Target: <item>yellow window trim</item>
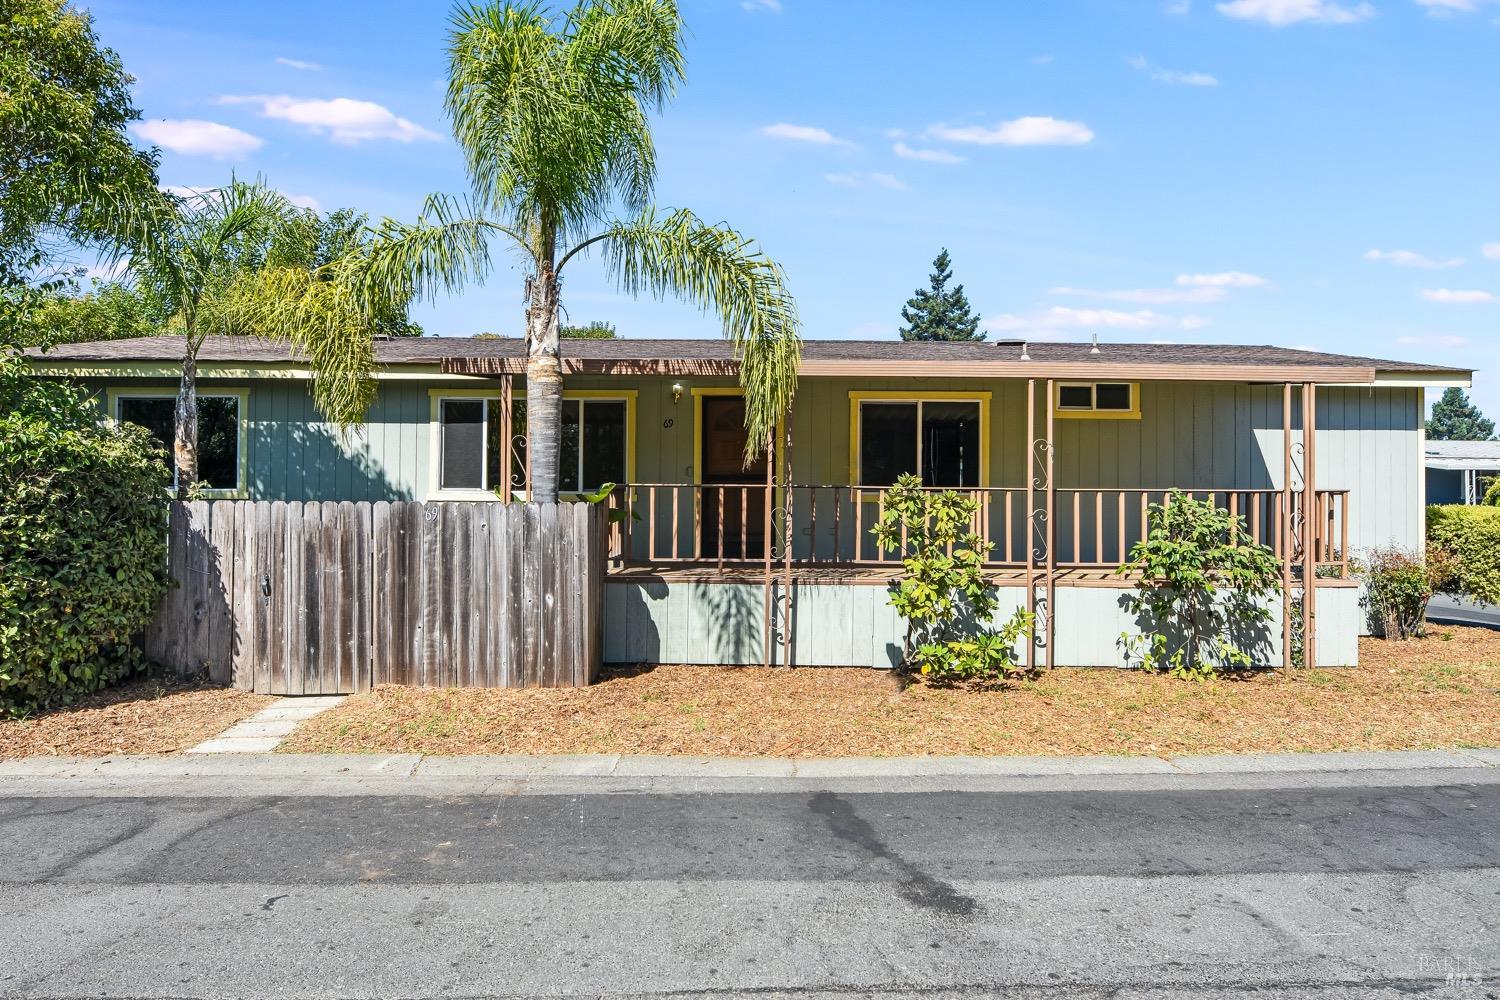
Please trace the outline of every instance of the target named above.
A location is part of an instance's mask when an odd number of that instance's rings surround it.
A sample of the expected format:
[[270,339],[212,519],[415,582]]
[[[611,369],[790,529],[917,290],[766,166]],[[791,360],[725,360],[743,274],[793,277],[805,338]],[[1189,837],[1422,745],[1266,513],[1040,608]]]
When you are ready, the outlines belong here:
[[[1055,416],[1060,419],[1111,420],[1141,420],[1140,383],[1106,379],[1099,381],[1084,381],[1074,380],[1058,382],[1055,387],[1054,408]],[[1060,404],[1061,391],[1065,387],[1074,387],[1085,386],[1096,387],[1101,384],[1108,384],[1112,385],[1125,384],[1130,387],[1131,401],[1131,410],[1063,409]]]
[[[205,489],[200,493],[204,499],[248,499],[248,432],[249,390],[244,388],[224,388],[213,386],[208,388],[200,388],[197,394],[200,399],[208,397],[232,397],[237,399],[237,486],[233,489]],[[179,388],[157,388],[110,387],[106,389],[106,411],[109,420],[119,422],[119,400],[145,398],[154,399],[167,398],[176,399]]]
[[987,391],[901,391],[897,390],[877,391],[854,390],[849,392],[850,413],[849,478],[854,485],[862,486],[862,471],[860,467],[861,435],[860,406],[867,401],[892,402],[944,402],[953,401],[978,402],[980,411],[980,460],[979,489],[990,486],[990,412],[992,393]]
[[[701,472],[702,432],[703,423],[702,414],[702,401],[704,397],[742,397],[745,391],[739,387],[696,387],[690,389],[693,400],[693,449],[692,453],[693,485],[702,485]],[[778,442],[785,440],[785,418],[778,418],[776,435]]]
[[[496,388],[473,389],[463,388],[433,388],[429,390],[430,412],[430,425],[429,500],[467,500],[471,501],[500,500],[499,496],[487,490],[444,490],[439,488],[440,479],[441,443],[440,401],[444,399],[469,399],[498,400],[503,398],[503,392]],[[590,399],[623,401],[626,405],[627,478],[633,482],[636,477],[636,420],[639,389],[597,390],[580,389],[563,391],[563,399]],[[512,391],[512,401],[523,399],[527,396],[524,390]],[[583,494],[560,494],[562,496],[577,497]]]

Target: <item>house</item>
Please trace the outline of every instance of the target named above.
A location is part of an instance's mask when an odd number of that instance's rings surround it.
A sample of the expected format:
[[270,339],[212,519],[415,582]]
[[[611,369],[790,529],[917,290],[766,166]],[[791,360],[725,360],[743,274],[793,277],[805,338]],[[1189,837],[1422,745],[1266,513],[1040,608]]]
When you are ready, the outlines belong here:
[[1490,484],[1500,477],[1500,441],[1427,441],[1425,447],[1427,502],[1433,504],[1477,504],[1482,500]]
[[[564,340],[563,488],[572,492],[617,482],[604,605],[606,661],[892,665],[899,661],[903,628],[886,598],[898,561],[877,549],[870,533],[885,488],[902,472],[918,471],[929,485],[965,490],[982,503],[976,527],[993,545],[987,564],[1002,597],[1002,613],[1023,605],[1039,613],[1038,663],[1086,666],[1120,664],[1122,634],[1139,628],[1123,604],[1130,580],[1115,573],[1146,529],[1148,507],[1176,488],[1211,498],[1243,518],[1249,535],[1278,552],[1288,590],[1255,654],[1266,663],[1290,663],[1299,628],[1310,636],[1319,665],[1354,664],[1364,619],[1349,559],[1376,545],[1422,546],[1424,534],[1424,390],[1471,383],[1466,370],[1258,346],[1042,343],[806,342],[796,400],[769,460],[743,467],[743,408],[731,348],[724,340]],[[524,344],[521,340],[393,339],[377,343],[378,393],[365,425],[345,434],[319,417],[308,391],[311,372],[283,346],[251,338],[210,338],[199,354],[202,472],[215,497],[289,501],[327,500],[491,502],[525,492]],[[76,377],[96,388],[109,415],[167,433],[182,341],[161,337],[62,346],[31,358],[39,370]]]

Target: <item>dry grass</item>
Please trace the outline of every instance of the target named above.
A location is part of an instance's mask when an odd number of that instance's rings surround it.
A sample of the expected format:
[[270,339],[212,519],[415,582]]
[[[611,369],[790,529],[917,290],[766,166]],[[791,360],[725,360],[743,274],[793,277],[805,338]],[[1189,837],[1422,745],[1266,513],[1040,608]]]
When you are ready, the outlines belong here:
[[307,752],[392,751],[435,753],[600,753],[810,757],[848,755],[1173,754],[1226,752],[1363,750],[1500,745],[1500,632],[1456,627],[1436,629],[1430,638],[1403,643],[1363,640],[1362,667],[1354,670],[1275,672],[1198,684],[1134,672],[1063,670],[999,691],[946,690],[917,685],[903,689],[892,675],[871,670],[810,668],[784,672],[752,668],[667,666],[616,675],[593,687],[579,690],[444,690],[383,687],[305,723],[280,749]]
[[235,690],[184,681],[150,678],[135,680],[81,699],[77,704],[23,720],[0,721],[0,760],[36,756],[99,756],[115,754],[167,754],[179,752],[212,737],[271,703],[273,699]]

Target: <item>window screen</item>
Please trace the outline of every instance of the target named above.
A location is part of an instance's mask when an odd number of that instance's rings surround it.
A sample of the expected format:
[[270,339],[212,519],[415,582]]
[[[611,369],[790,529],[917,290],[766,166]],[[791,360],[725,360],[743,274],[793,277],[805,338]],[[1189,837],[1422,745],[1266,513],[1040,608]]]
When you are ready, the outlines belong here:
[[1093,385],[1064,385],[1059,387],[1058,406],[1062,409],[1092,409],[1094,405]]
[[860,454],[860,473],[863,485],[878,486],[892,486],[900,474],[918,472],[918,403],[871,403],[867,402],[861,405]]
[[[198,478],[214,490],[236,490],[239,486],[239,397],[200,395],[198,402]],[[175,471],[173,444],[175,437],[175,397],[121,397],[118,402],[117,418],[146,428],[161,446],[167,466]]]
[[1132,410],[1131,387],[1129,383],[1100,383],[1095,387],[1096,408],[1100,410],[1123,411]]
[[472,489],[481,490],[485,488],[485,401],[480,399],[466,400],[441,400],[441,456],[440,485],[442,489]]

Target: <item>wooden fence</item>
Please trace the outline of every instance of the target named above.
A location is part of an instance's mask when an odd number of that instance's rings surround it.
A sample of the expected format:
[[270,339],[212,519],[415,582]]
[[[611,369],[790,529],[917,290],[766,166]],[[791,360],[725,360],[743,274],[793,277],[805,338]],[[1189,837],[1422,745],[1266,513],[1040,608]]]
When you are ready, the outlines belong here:
[[168,570],[178,585],[168,594],[144,643],[148,657],[186,673],[206,669],[212,679],[262,693],[295,695],[359,692],[381,682],[437,686],[580,686],[593,682],[601,659],[604,552],[603,511],[589,504],[326,502],[217,501],[172,504]]

